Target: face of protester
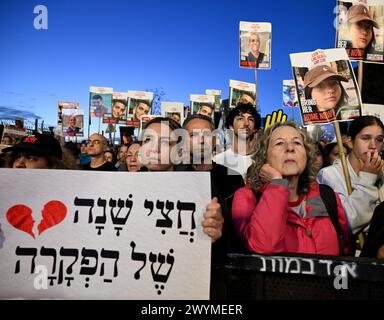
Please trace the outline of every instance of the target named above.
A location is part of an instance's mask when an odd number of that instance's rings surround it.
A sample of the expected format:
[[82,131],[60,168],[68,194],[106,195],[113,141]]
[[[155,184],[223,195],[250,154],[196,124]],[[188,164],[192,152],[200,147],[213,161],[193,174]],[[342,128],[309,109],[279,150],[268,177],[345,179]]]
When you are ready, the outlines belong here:
[[172,149],[176,144],[176,138],[174,134],[166,124],[154,123],[146,128],[143,134],[143,143],[141,149],[142,160],[143,164],[147,167],[149,171],[173,171],[174,166],[172,162],[172,157],[171,155]]
[[275,169],[280,172],[283,177],[294,176],[299,176],[305,169],[307,161],[307,157],[302,136],[295,128],[288,126],[277,127],[272,133],[269,142],[267,153],[267,163]]
[[87,146],[87,153],[91,156],[98,156],[103,155],[106,149],[106,144],[105,140],[103,136],[99,134],[94,134],[89,137],[89,138]]
[[140,145],[136,143],[133,143],[128,149],[126,160],[126,164],[129,172],[135,172],[139,171],[142,166],[142,165],[139,161],[139,157]]
[[195,160],[199,162],[196,164],[205,163],[210,163],[212,158],[212,148],[214,141],[212,134],[212,128],[210,124],[206,120],[200,119],[194,119],[189,121],[186,128],[189,137],[190,153],[195,164]]
[[119,160],[123,162],[124,162],[127,156],[128,151],[128,147],[123,145],[123,146],[120,147],[119,152]]
[[3,138],[3,144],[8,145],[12,145],[12,139],[9,137],[7,136]]
[[47,169],[49,168],[48,163],[45,157],[40,155],[38,155],[28,152],[16,152],[15,151],[14,156],[13,168],[24,169]]
[[124,104],[120,102],[115,102],[113,105],[112,110],[112,114],[114,118],[120,118],[124,116],[125,108],[126,108]]
[[234,118],[233,125],[234,135],[244,140],[249,138],[253,135],[255,127],[255,120],[253,116],[251,114],[247,113],[243,113],[243,114],[238,115]]
[[339,81],[331,78],[329,78],[324,80],[312,89],[311,98],[315,100],[317,107],[318,111],[325,111],[330,110],[335,108],[341,97],[341,89]]
[[373,29],[372,25],[369,21],[363,20],[355,23],[352,23],[350,27],[350,32],[352,44],[353,49],[354,48],[365,49],[370,42],[371,42],[373,35]]
[[367,157],[368,153],[373,154],[376,150],[380,154],[383,145],[384,133],[379,125],[372,125],[363,128],[355,137],[353,141],[353,147],[351,152],[351,156],[357,159],[363,159]]
[[205,116],[211,117],[212,113],[212,109],[208,106],[204,105],[202,105],[199,109],[197,113],[198,114],[207,115]]
[[81,154],[86,154],[87,152],[87,145],[84,143],[82,143],[80,149]]
[[[340,154],[338,145],[336,144],[328,156],[329,160],[329,163],[332,164],[335,160],[340,158]],[[345,147],[343,147],[344,153],[345,155],[347,152],[347,151]]]
[[253,34],[253,35],[250,36],[249,40],[249,44],[250,48],[253,53],[257,53],[259,51],[260,45],[260,40],[258,36]]
[[180,114],[177,113],[173,113],[171,117],[172,119],[179,123],[180,123],[181,117],[180,118]]
[[150,108],[151,107],[144,103],[142,103],[140,102],[135,108],[133,112],[134,115],[134,119],[137,121],[139,121],[141,116],[143,115],[147,115],[149,112]]

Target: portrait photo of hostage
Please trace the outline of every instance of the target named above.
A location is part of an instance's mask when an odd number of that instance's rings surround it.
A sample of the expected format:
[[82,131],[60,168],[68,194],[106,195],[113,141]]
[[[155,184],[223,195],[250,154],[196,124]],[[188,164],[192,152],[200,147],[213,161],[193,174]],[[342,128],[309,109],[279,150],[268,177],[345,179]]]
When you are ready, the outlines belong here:
[[130,102],[130,109],[129,114],[133,115],[132,116],[132,121],[135,122],[139,123],[140,121],[140,117],[142,116],[149,115],[151,112],[151,102],[148,100],[139,100],[131,99]]
[[271,23],[256,23],[240,21],[240,67],[247,68],[266,69],[270,69],[271,46]]
[[298,106],[298,101],[295,84],[294,85],[294,80],[283,80],[283,106]]
[[83,115],[73,115],[75,114],[69,115],[63,114],[63,130],[64,136],[70,137],[79,136],[83,136]]
[[255,105],[255,96],[253,92],[241,90],[234,88],[232,88],[231,93],[230,105],[235,107],[240,104],[246,104],[251,103],[249,104]]
[[90,111],[91,117],[97,117],[102,118],[104,114],[110,114],[111,112],[112,98],[112,94],[100,94],[91,92],[90,95]]
[[193,102],[192,107],[192,114],[200,114],[205,115],[211,118],[212,118],[214,111],[215,106],[211,103],[203,102]]
[[165,116],[174,120],[178,123],[181,124],[181,117],[180,112],[167,112],[166,111]]
[[359,2],[338,1],[338,19],[336,41],[337,48],[346,48],[346,49],[351,60],[363,60],[380,62],[384,62],[384,45],[383,41],[384,31],[384,2],[380,3],[367,0],[367,4]]
[[[361,102],[357,84],[352,69],[351,65],[344,49],[330,49],[328,50],[320,50],[313,53],[291,54],[291,59],[298,89],[300,109],[304,125],[326,123],[338,120],[349,120],[357,117],[361,115]],[[305,64],[309,65],[313,61],[322,61],[330,60],[327,62],[318,63],[309,67],[304,67]],[[334,58],[345,58],[345,60],[330,61]],[[300,58],[302,63],[301,67],[293,65],[300,62]]]

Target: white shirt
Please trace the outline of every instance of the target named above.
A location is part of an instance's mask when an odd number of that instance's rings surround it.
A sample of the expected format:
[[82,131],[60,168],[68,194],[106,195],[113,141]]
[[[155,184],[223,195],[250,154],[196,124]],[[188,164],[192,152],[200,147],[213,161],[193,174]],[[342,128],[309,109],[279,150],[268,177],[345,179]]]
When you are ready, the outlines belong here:
[[213,159],[215,162],[235,171],[239,173],[244,178],[247,172],[248,168],[252,165],[253,161],[251,158],[251,155],[242,155],[234,153],[234,152],[231,148],[226,150],[226,151],[216,155]]

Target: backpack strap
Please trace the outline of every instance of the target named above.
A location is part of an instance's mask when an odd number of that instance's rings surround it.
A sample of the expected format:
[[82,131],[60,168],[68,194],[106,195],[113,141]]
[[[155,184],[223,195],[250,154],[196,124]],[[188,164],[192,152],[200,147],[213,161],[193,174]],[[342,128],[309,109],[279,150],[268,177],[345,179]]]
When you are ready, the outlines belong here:
[[342,244],[343,236],[342,230],[339,222],[337,206],[337,202],[336,198],[335,193],[331,187],[327,185],[323,184],[320,184],[319,187],[320,191],[320,195],[326,208],[329,215],[331,221],[336,231],[338,239],[339,247],[339,253],[342,257],[344,255],[343,248]]

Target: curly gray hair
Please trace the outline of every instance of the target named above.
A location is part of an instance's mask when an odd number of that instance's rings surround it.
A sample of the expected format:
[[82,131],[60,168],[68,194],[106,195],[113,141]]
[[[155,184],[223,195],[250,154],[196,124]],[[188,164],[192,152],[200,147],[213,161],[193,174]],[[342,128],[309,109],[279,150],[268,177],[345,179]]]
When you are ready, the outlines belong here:
[[246,180],[247,185],[257,191],[259,191],[264,183],[261,180],[259,173],[262,166],[267,163],[267,153],[272,132],[279,127],[288,126],[292,127],[298,131],[302,137],[307,157],[307,160],[305,169],[299,178],[297,194],[304,195],[308,193],[311,183],[315,181],[316,175],[316,170],[313,165],[315,154],[314,145],[311,139],[306,132],[293,122],[280,123],[280,122],[266,129],[260,139],[259,138],[253,155],[254,162],[247,171]]

